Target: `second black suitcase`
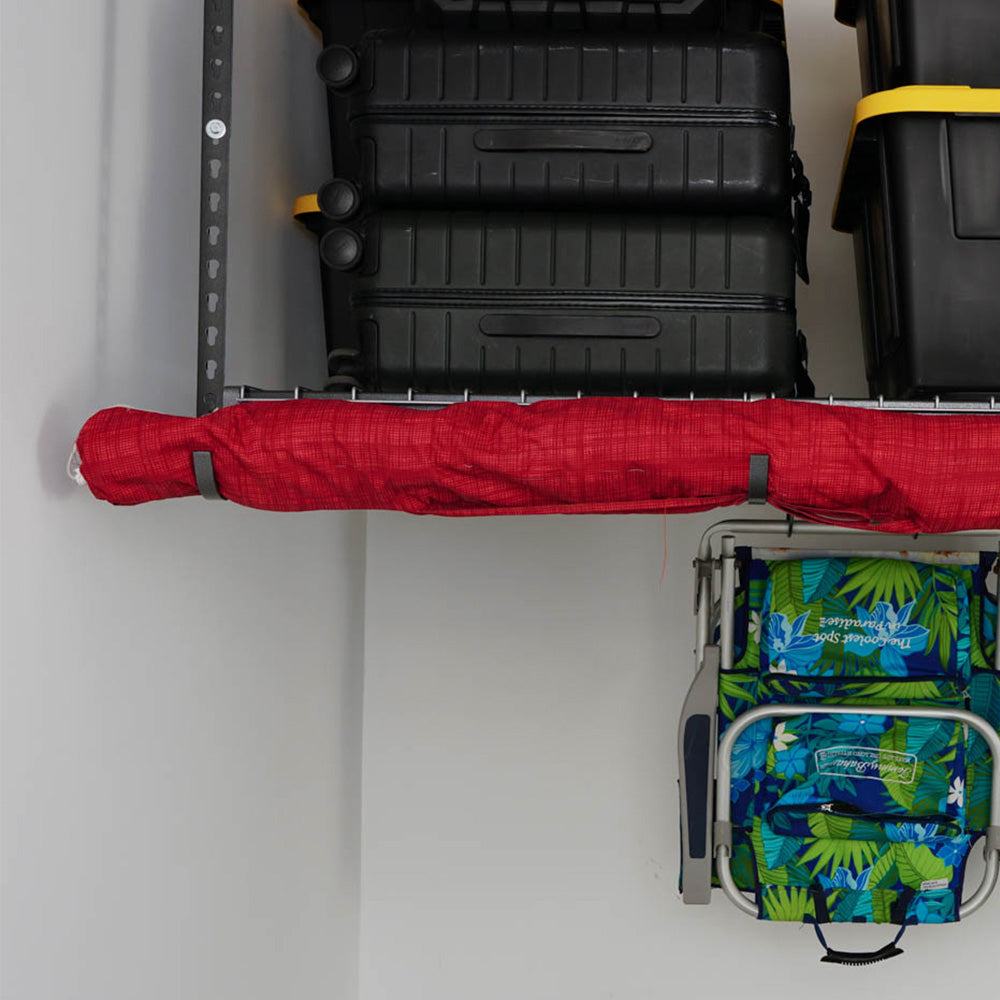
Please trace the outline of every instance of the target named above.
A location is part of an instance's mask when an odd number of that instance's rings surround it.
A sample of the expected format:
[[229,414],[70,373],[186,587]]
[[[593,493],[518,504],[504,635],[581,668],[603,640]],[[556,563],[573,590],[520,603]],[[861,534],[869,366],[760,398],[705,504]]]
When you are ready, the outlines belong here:
[[799,363],[794,304],[794,246],[786,218],[590,215],[583,213],[388,212],[367,218],[354,228],[339,227],[321,216],[314,198],[299,200],[297,216],[320,235],[325,307],[335,384],[374,391],[509,394],[697,394],[793,393]]
[[673,36],[612,35],[592,38],[576,33],[539,36],[509,33],[483,36],[434,32],[377,32],[368,34],[340,91],[349,94],[348,134],[361,159],[353,181],[361,188],[360,200],[386,207],[413,205],[459,208],[551,207],[556,208],[630,208],[726,213],[786,212],[791,197],[792,167],[788,61],[783,45],[764,34],[689,33]]

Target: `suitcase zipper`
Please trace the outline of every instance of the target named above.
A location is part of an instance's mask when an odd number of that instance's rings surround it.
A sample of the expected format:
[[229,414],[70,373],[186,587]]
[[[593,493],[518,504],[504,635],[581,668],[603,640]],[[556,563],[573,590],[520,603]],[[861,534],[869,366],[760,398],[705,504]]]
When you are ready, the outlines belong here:
[[699,311],[793,313],[795,306],[791,299],[776,296],[699,293],[661,293],[639,292],[627,295],[589,290],[557,291],[533,290],[471,290],[392,288],[356,291],[352,299],[356,305],[371,305],[413,308],[511,307],[595,309],[631,310],[641,308],[663,311]]
[[659,109],[615,108],[600,109],[560,105],[514,107],[510,104],[466,104],[443,107],[432,105],[387,104],[378,106],[352,117],[352,123],[371,121],[381,124],[439,124],[445,119],[457,123],[480,125],[487,121],[491,124],[521,124],[527,120],[553,121],[598,122],[602,124],[619,124],[626,120],[631,125],[661,126],[666,125],[689,126],[761,126],[780,127],[787,123],[773,111],[738,109],[694,109],[670,108]]

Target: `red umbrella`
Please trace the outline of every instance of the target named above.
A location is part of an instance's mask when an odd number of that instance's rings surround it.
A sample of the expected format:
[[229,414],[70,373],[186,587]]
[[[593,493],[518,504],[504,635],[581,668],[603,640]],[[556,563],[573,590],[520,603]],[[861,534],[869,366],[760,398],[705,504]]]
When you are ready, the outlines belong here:
[[520,405],[502,402],[468,402],[431,411],[329,400],[243,403],[199,419],[167,416],[120,408],[100,412],[86,423],[77,441],[81,475],[96,497],[120,505],[198,494],[193,453],[210,452],[220,493],[233,502],[266,510],[380,509],[453,516],[670,512],[692,512],[738,504],[748,499],[751,456],[769,455],[768,502],[807,520],[844,522],[901,533],[1000,528],[1000,421],[988,415],[922,415],[778,400],[755,402],[669,402],[639,399],[587,399]]

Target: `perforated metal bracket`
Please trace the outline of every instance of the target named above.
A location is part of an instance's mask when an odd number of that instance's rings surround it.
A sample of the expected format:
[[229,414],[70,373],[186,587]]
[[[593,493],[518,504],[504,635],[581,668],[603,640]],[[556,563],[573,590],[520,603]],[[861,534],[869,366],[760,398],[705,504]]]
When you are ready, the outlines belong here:
[[228,243],[228,209],[232,92],[233,0],[205,0],[201,169],[201,195],[197,412],[200,417],[220,407],[225,376],[226,299]]

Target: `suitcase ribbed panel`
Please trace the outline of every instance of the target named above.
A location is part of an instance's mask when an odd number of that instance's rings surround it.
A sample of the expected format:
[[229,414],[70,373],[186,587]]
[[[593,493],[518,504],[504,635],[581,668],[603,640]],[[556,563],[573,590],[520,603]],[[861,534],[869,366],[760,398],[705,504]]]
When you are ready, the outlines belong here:
[[686,211],[764,212],[783,209],[789,198],[790,167],[789,86],[786,52],[777,42],[762,35],[732,36],[702,33],[676,38],[625,36],[591,41],[579,35],[542,38],[514,34],[480,37],[419,33],[369,35],[363,54],[362,76],[351,104],[351,131],[362,152],[362,185],[366,193],[386,207],[419,203],[443,207],[505,207],[509,206],[682,208]]
[[793,248],[786,221],[759,217],[711,218],[533,213],[508,214],[387,212],[364,225],[365,260],[352,285],[351,315],[357,329],[371,387],[382,391],[511,392],[641,394],[792,392],[796,368]]

